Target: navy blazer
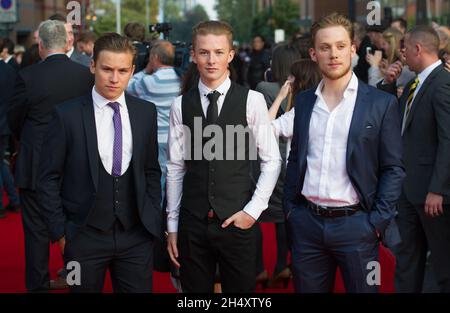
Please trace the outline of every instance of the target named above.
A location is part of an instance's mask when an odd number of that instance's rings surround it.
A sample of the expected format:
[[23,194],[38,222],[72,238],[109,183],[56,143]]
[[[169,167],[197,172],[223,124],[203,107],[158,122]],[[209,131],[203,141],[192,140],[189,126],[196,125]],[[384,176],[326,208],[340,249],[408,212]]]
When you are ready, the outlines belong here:
[[[85,224],[95,200],[99,174],[99,156],[93,102],[91,94],[83,97],[75,98],[55,107],[42,150],[36,189],[52,241],[56,241],[65,235],[69,239],[74,237]],[[156,237],[161,236],[162,214],[160,205],[161,197],[160,177],[161,172],[158,160],[157,127],[157,113],[154,104],[125,94],[132,134],[133,153],[130,165],[133,165],[133,174],[136,198],[140,219],[147,230]]]
[[[401,126],[397,100],[394,96],[371,87],[359,80],[358,85],[357,97],[348,137],[346,160],[347,173],[360,201],[362,208],[369,213],[369,221],[378,231],[383,232],[390,222],[395,213],[396,204],[401,192],[401,187],[405,174],[402,161]],[[305,200],[301,193],[303,187],[307,164],[307,155],[310,119],[316,100],[315,89],[310,89],[298,95],[295,102],[295,112],[294,131],[287,168],[284,197],[284,209],[287,217],[291,209]]]

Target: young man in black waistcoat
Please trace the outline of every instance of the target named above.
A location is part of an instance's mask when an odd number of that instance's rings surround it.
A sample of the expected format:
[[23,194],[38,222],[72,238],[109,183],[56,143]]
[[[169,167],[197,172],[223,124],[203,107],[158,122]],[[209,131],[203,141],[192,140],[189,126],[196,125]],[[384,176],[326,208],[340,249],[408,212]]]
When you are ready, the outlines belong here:
[[[180,268],[181,287],[184,292],[213,292],[216,266],[219,265],[223,292],[251,292],[255,289],[256,263],[255,222],[267,205],[280,171],[281,160],[277,143],[268,119],[267,108],[263,95],[231,82],[229,78],[228,64],[233,60],[232,29],[228,24],[218,21],[207,21],[194,26],[192,58],[198,69],[200,76],[198,84],[184,95],[177,98],[173,104],[170,117],[168,173],[167,178],[168,250],[173,263]],[[250,160],[256,157],[256,148],[261,161],[261,175],[253,193],[249,174]],[[231,136],[229,129],[237,130]]]
[[95,86],[88,95],[68,101],[55,108],[43,150],[39,171],[37,189],[51,236],[52,241],[58,241],[66,263],[77,261],[80,266],[80,284],[71,286],[71,292],[102,292],[106,271],[110,271],[114,292],[150,292],[152,288],[152,266],[154,237],[159,235],[161,230],[160,187],[160,167],[158,163],[157,114],[153,104],[128,95],[124,93],[134,69],[135,49],[129,39],[113,33],[102,36],[96,42],[91,70],[95,77]]

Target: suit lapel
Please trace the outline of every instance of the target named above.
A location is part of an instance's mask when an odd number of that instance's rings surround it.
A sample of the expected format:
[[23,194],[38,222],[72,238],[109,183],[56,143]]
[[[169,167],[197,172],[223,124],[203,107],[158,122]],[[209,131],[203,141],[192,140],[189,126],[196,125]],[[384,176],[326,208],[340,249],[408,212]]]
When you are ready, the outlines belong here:
[[368,87],[360,81],[358,83],[358,92],[351,122],[348,136],[346,158],[348,163],[354,148],[357,143],[358,138],[363,128],[365,120],[367,109],[368,101]]
[[[315,94],[315,89],[311,89],[309,93],[304,99],[304,103],[300,103],[300,105],[296,107],[296,113],[294,114],[299,114],[300,118],[299,128],[297,133],[299,134],[299,143],[298,141],[299,147],[299,156],[300,160],[306,160],[307,149],[308,145],[309,137],[309,130],[310,122],[313,110],[316,100],[317,96]],[[298,109],[301,112],[297,112]]]
[[[131,161],[134,177],[136,189],[139,189],[140,187],[137,180],[140,176],[139,172],[141,168],[139,162],[140,159],[137,152],[139,151],[138,147],[140,147],[139,138],[139,134],[143,133],[140,128],[141,124],[139,123],[140,119],[139,108],[133,101],[128,94],[125,94],[126,103],[130,122],[132,137],[132,152],[133,150]],[[149,123],[152,121],[148,121]]]
[[83,115],[83,121],[86,139],[87,150],[88,152],[89,163],[91,174],[96,191],[98,186],[99,166],[99,160],[98,151],[97,136],[95,120],[95,116],[92,97],[90,95],[86,97],[82,107]]
[[421,99],[429,86],[430,86],[435,77],[442,69],[442,65],[440,65],[434,69],[425,80],[424,84],[421,86],[419,91],[415,97],[412,104],[411,108],[411,112],[409,112],[405,125],[404,130],[405,131],[411,122],[417,107],[421,103]]

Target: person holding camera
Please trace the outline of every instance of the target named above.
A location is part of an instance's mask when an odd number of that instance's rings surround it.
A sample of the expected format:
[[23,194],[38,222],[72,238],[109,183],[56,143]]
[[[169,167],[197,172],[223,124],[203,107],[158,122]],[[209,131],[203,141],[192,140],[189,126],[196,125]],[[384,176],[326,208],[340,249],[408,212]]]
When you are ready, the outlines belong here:
[[135,73],[137,73],[144,69],[147,63],[148,57],[148,46],[144,44],[145,34],[145,28],[142,24],[135,22],[131,22],[126,24],[124,28],[124,32],[125,36],[132,40],[133,45],[136,50],[136,56],[134,66],[135,64]]

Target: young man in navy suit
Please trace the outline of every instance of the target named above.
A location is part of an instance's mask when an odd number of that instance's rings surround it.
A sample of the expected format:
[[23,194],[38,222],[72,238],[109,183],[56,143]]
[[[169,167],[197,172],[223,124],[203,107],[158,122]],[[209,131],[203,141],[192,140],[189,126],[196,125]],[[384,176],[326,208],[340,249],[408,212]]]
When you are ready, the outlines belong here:
[[335,13],[321,19],[312,26],[313,47],[310,51],[311,57],[318,65],[323,75],[323,79],[316,89],[306,91],[297,96],[292,144],[287,169],[284,207],[292,237],[292,260],[295,288],[297,292],[332,292],[334,285],[336,269],[340,268],[347,292],[376,292],[378,286],[368,278],[373,262],[378,260],[378,243],[380,234],[384,234],[393,217],[404,174],[402,158],[398,104],[395,97],[370,87],[357,79],[351,68],[351,60],[356,48],[352,42],[353,30],[351,22],[343,16]]
[[134,70],[135,49],[128,39],[117,34],[108,34],[99,38],[95,45],[91,71],[95,76],[95,86],[88,95],[65,102],[55,109],[42,153],[37,189],[52,241],[58,241],[66,262],[77,261],[81,268],[80,284],[71,286],[72,292],[102,292],[106,271],[110,271],[114,292],[150,292],[152,288],[152,266],[154,237],[160,234],[161,217],[160,200],[161,196],[157,138],[157,114],[154,104],[132,97],[124,93]]

